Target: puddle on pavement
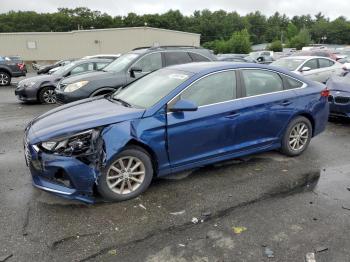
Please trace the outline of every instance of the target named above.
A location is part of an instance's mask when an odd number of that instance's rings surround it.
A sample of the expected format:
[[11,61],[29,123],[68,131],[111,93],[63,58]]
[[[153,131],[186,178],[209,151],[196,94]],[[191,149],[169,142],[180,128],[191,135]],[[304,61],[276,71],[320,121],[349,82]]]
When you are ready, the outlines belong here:
[[342,165],[344,166],[330,167],[321,170],[321,175],[319,180],[317,184],[314,189],[315,194],[321,194],[331,199],[340,201],[343,203],[347,203],[350,207],[350,165]]

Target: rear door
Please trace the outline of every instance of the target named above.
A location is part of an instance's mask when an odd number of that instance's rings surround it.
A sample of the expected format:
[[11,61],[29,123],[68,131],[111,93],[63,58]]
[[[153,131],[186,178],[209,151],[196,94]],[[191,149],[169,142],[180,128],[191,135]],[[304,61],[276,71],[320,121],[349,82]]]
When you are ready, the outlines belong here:
[[236,133],[240,126],[240,111],[242,108],[242,104],[240,100],[234,100],[237,96],[237,78],[234,70],[228,70],[214,73],[202,78],[191,85],[169,103],[169,106],[180,98],[191,101],[198,106],[198,110],[193,112],[168,112],[167,117],[167,131],[169,156],[171,164],[173,168],[208,160],[217,157],[234,152],[239,143],[236,138]]
[[288,123],[291,117],[295,112],[295,106],[297,102],[296,92],[291,88],[288,88],[284,76],[274,71],[259,69],[242,69],[241,75],[244,98],[242,100],[244,108],[241,112],[242,120],[242,129],[236,133],[236,137],[242,142],[242,146],[247,150],[254,148],[265,147],[275,143],[279,143],[279,138],[284,128]]
[[336,62],[329,59],[323,58],[319,58],[318,61],[321,78],[321,81],[319,82],[325,83],[332,75],[337,73],[337,69],[334,65],[335,63]]
[[192,60],[190,56],[187,52],[181,51],[169,51],[163,53],[165,60],[165,66],[168,66],[180,64],[184,64],[192,62]]
[[151,72],[159,69],[163,67],[163,64],[161,52],[153,52],[155,53],[150,53],[145,55],[133,64],[130,68],[135,67],[135,68],[139,68],[143,71],[139,72],[134,72],[134,77],[130,77],[130,73],[128,73],[128,82],[133,81],[138,78],[143,76]]

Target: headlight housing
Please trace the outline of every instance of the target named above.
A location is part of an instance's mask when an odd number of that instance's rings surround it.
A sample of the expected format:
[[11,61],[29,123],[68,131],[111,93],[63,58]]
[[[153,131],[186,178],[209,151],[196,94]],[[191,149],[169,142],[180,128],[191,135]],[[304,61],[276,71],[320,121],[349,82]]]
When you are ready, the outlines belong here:
[[76,91],[77,90],[89,83],[89,81],[81,81],[74,83],[70,84],[65,87],[64,92],[68,92],[67,93]]
[[36,82],[34,81],[27,82],[21,81],[18,83],[18,86],[23,86],[25,88],[30,88],[36,84]]
[[91,129],[70,136],[58,139],[55,139],[48,141],[43,142],[38,145],[44,152],[48,153],[61,155],[65,156],[80,155],[88,155],[95,152],[94,148],[96,144],[96,140],[99,135],[100,131],[99,129]]

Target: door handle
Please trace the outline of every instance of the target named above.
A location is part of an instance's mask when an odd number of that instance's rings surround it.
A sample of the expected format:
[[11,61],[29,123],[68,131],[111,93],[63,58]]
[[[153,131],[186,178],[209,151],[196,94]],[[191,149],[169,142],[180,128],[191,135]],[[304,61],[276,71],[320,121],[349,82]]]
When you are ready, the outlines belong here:
[[281,106],[287,106],[293,103],[292,102],[292,101],[289,100],[285,100],[279,104],[283,105]]
[[237,112],[233,112],[229,113],[226,117],[225,115],[225,118],[232,119],[237,117],[241,114]]

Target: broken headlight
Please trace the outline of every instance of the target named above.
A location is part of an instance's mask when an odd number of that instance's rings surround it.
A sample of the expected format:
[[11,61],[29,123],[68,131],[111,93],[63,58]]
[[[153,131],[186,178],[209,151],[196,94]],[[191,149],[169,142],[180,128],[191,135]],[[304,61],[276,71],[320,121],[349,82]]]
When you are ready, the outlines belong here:
[[89,154],[94,152],[95,144],[96,140],[99,136],[100,130],[96,129],[89,130],[72,135],[71,136],[58,139],[54,139],[50,141],[42,142],[39,146],[45,151],[49,153],[62,155],[69,156],[76,155]]

